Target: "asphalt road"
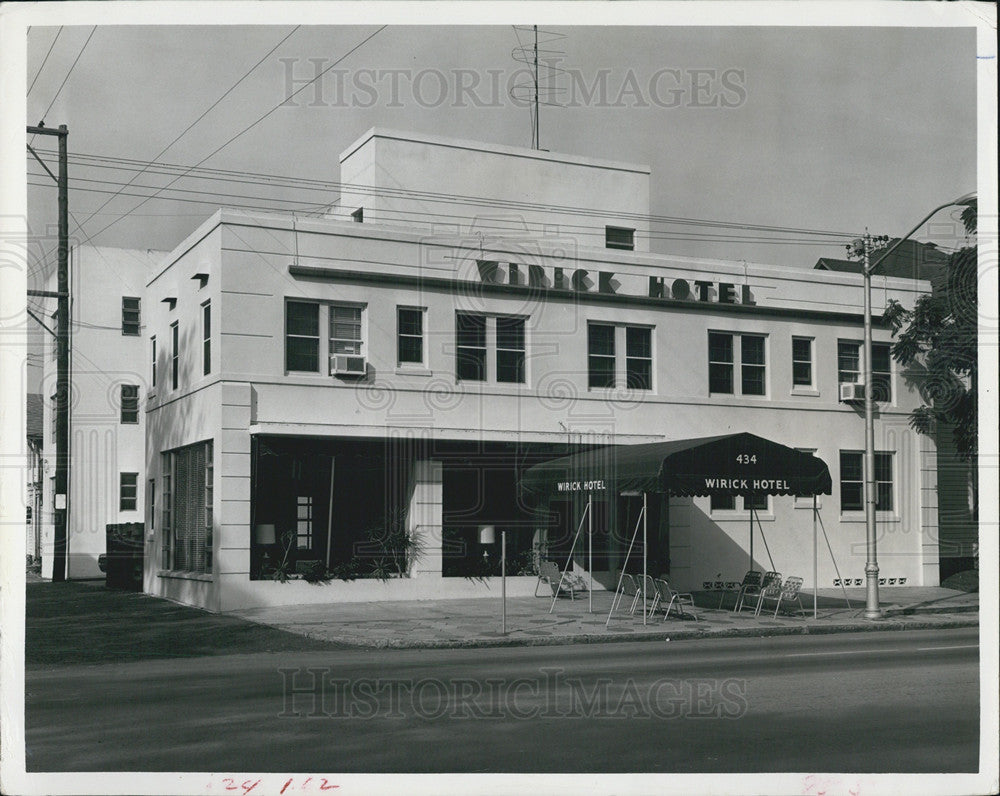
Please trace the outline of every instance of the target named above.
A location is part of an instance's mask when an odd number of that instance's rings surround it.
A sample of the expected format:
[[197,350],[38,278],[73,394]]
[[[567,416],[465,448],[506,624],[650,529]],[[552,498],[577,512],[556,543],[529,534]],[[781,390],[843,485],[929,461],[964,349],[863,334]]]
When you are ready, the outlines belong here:
[[256,654],[90,666],[35,667],[27,672],[27,766],[29,771],[390,772],[971,772],[978,768],[979,727],[978,632],[973,629],[696,641],[458,650],[394,650]]

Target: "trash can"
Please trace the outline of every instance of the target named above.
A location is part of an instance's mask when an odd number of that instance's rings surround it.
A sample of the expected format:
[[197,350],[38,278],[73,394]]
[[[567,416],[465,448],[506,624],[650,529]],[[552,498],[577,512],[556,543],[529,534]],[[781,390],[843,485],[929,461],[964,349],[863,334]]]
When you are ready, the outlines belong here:
[[105,568],[107,588],[135,591],[141,591],[142,587],[144,544],[143,546],[144,523],[122,523],[106,525],[106,547]]

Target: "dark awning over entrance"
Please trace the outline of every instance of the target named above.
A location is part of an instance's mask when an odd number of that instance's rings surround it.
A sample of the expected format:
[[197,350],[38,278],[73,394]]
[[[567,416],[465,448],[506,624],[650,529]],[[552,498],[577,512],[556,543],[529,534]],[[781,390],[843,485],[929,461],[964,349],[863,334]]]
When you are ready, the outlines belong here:
[[609,446],[563,457],[533,466],[524,473],[520,483],[526,497],[538,500],[547,495],[568,495],[575,493],[663,492],[680,496],[772,494],[807,496],[832,493],[832,480],[827,466],[820,458],[745,432],[722,436],[645,444]]

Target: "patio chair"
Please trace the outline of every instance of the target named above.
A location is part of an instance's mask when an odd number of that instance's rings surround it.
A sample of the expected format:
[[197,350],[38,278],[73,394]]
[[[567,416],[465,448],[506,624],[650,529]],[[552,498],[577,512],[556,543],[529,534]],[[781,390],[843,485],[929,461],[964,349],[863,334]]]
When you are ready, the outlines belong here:
[[786,605],[794,600],[798,605],[799,614],[804,612],[799,593],[804,580],[800,577],[790,576],[783,583],[771,584],[760,596],[756,613],[758,616],[765,600],[775,600],[775,608],[774,617],[776,618],[783,601]]
[[746,572],[741,583],[734,589],[724,590],[720,596],[719,609],[721,611],[725,599],[728,595],[735,592],[737,604],[747,588],[759,586],[762,576],[761,572],[755,570],[751,570]]
[[586,591],[586,583],[579,576],[572,573],[562,573],[557,564],[546,560],[539,560],[539,574],[536,582],[535,593],[536,598],[538,588],[541,583],[547,583],[551,589],[553,596],[568,593],[573,600],[577,591]]
[[754,590],[749,590],[739,604],[739,609],[733,609],[741,611],[746,604],[746,596],[755,597],[756,601],[754,607],[755,615],[759,609],[761,595],[772,586],[775,584],[780,588],[782,578],[781,573],[773,571],[766,571],[763,576],[759,587]]
[[640,595],[640,590],[637,585],[636,580],[632,575],[625,573],[621,575],[620,584],[613,601],[612,611],[616,611],[621,604],[623,597],[627,596],[632,598],[629,609],[629,614],[634,614]]
[[646,613],[647,617],[651,617],[661,600],[661,596],[655,580],[651,575],[640,576],[635,578],[639,594],[637,596],[637,602],[642,599],[642,584],[644,578],[646,583],[645,596],[646,602],[648,606]]
[[656,580],[655,584],[658,592],[660,604],[666,604],[664,622],[668,618],[672,608],[676,605],[679,617],[683,618],[685,616],[684,607],[686,605],[691,609],[691,613],[696,621],[698,620],[697,614],[694,610],[695,606],[693,595],[690,593],[681,593],[673,589],[667,580],[661,578]]
[[749,570],[745,575],[737,594],[737,598],[734,605],[733,612],[735,613],[740,611],[745,600],[748,596],[755,597],[760,593],[763,576],[761,572],[754,570]]

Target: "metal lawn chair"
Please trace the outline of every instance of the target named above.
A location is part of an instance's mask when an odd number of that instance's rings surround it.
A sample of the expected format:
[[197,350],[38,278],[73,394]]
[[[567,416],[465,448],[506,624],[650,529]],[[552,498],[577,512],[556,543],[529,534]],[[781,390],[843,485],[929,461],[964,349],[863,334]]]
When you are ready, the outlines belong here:
[[737,598],[734,605],[733,612],[735,613],[740,611],[744,601],[748,596],[755,597],[760,593],[763,576],[761,572],[754,570],[750,570],[745,575],[737,594]]
[[772,584],[768,589],[761,593],[755,615],[759,615],[764,601],[769,600],[775,601],[775,608],[774,617],[776,618],[781,605],[794,601],[798,604],[799,614],[804,612],[799,592],[804,581],[801,577],[790,576],[782,583]]
[[571,599],[575,599],[575,592],[580,591],[586,591],[586,582],[577,575],[572,573],[563,573],[555,563],[547,560],[541,560],[538,565],[539,573],[535,589],[535,596],[538,596],[537,591],[540,584],[545,583],[549,585],[553,596],[569,593]]
[[645,596],[648,607],[645,611],[647,617],[652,617],[661,600],[661,596],[655,580],[651,575],[640,576],[636,576],[637,587],[639,591],[637,602],[642,599],[642,584],[644,579],[646,584]]
[[637,585],[635,578],[627,573],[621,575],[620,584],[615,596],[613,603],[612,611],[616,611],[621,604],[623,597],[627,596],[632,598],[629,609],[629,614],[634,614],[640,595],[640,590]]
[[781,573],[773,571],[766,571],[763,576],[760,585],[755,589],[746,590],[734,611],[741,611],[746,602],[746,597],[751,597],[756,598],[754,608],[755,614],[759,608],[760,602],[760,596],[771,586],[776,582],[780,589],[781,579]]
[[762,576],[761,572],[754,570],[750,570],[745,573],[742,581],[735,590],[724,590],[720,596],[719,610],[721,610],[726,597],[732,593],[736,593],[736,602],[738,604],[746,589],[752,586],[759,586]]
[[692,593],[681,593],[673,589],[667,580],[661,578],[656,580],[655,583],[659,597],[658,603],[667,605],[665,609],[664,622],[668,618],[672,608],[676,606],[679,617],[685,617],[684,606],[689,607],[694,618],[698,619],[696,612],[694,611],[695,605]]

